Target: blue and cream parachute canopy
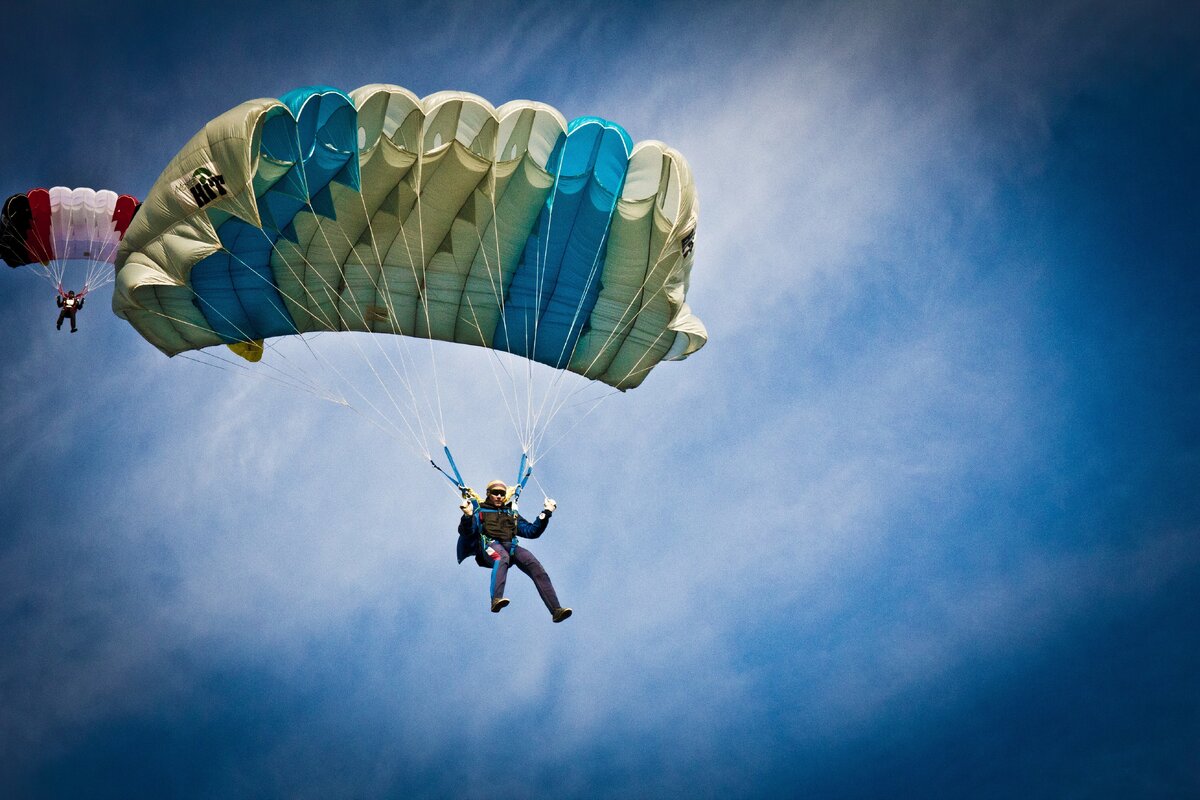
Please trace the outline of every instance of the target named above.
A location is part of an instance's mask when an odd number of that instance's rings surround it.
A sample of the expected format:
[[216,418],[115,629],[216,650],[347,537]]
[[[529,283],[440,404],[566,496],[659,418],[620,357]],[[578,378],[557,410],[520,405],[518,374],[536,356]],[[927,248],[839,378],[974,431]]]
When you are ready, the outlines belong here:
[[326,87],[300,89],[281,98],[248,101],[211,121],[181,150],[159,177],[120,246],[113,309],[166,355],[226,344],[253,359],[266,339],[320,331],[366,331],[457,342],[503,351],[625,389],[639,385],[656,363],[687,357],[706,343],[706,329],[685,303],[699,206],[689,167],[680,153],[657,141],[634,143],[620,125],[587,116],[568,123],[555,109],[541,103],[517,100],[495,108],[481,98],[464,92],[439,92],[423,99],[398,86],[376,84],[347,93]]

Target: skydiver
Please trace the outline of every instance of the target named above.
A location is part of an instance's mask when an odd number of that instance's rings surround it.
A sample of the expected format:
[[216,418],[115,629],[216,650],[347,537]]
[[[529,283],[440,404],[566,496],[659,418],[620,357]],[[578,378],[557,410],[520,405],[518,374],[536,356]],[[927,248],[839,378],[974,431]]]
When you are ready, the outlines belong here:
[[558,623],[572,615],[572,609],[561,606],[548,574],[534,555],[518,544],[517,537],[535,539],[543,533],[556,506],[555,500],[546,499],[543,510],[532,524],[519,515],[508,498],[508,489],[503,481],[495,480],[488,484],[486,497],[476,510],[472,499],[465,499],[460,506],[463,515],[459,524],[458,559],[460,563],[472,555],[479,565],[491,569],[491,612],[496,613],[510,603],[503,595],[509,566],[513,563],[533,581],[542,600],[552,615],[553,622]]
[[64,319],[69,318],[71,323],[70,332],[77,332],[76,317],[76,312],[83,307],[84,302],[84,298],[81,294],[78,298],[72,289],[65,296],[60,293],[56,296],[57,305],[61,309],[57,320],[56,329],[60,330]]

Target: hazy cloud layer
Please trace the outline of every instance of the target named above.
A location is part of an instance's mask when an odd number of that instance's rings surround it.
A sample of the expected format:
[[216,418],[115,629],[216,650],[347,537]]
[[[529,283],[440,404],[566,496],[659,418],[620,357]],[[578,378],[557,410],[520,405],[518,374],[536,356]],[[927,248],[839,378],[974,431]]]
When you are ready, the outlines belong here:
[[[38,183],[94,183],[140,194],[196,127],[237,102],[309,82],[470,89],[498,104],[521,95],[550,102],[569,116],[599,113],[686,153],[701,189],[701,223],[690,303],[710,329],[711,344],[683,364],[662,364],[641,389],[604,401],[545,456],[525,504],[531,516],[546,489],[561,502],[547,536],[532,544],[576,617],[554,627],[524,575],[511,576],[511,608],[486,613],[487,572],[453,563],[457,498],[404,438],[385,434],[348,409],[216,367],[162,357],[93,299],[74,338],[55,333],[45,285],[14,272],[3,295],[4,503],[0,515],[0,700],[0,784],[33,796],[693,796],[1011,794],[1031,785],[987,766],[1005,760],[1048,768],[1043,794],[1086,793],[1101,772],[1129,795],[1186,794],[1199,778],[1171,758],[1197,743],[1194,694],[1183,676],[1197,659],[1172,611],[1196,589],[1198,507],[1186,489],[1196,465],[1195,235],[1181,236],[1174,218],[1197,201],[1150,182],[1163,158],[1194,174],[1195,104],[1176,114],[1193,125],[1159,153],[1137,127],[1118,148],[1140,83],[1196,85],[1195,30],[1170,3],[1139,11],[1072,3],[1026,9],[823,3],[644,8],[428,5],[367,24],[351,13],[314,26],[325,5],[270,6],[225,29],[220,58],[174,45],[218,16],[122,11],[123,30],[90,16],[67,24],[69,37],[94,24],[118,39],[112,80],[58,64],[39,78],[47,96],[68,93],[90,138],[64,134],[57,104],[24,86],[3,90],[29,121],[0,142],[34,155],[9,169],[4,196]],[[473,484],[514,472],[518,447],[483,353],[436,350],[448,438]],[[1164,763],[1143,781],[1097,761],[1139,757],[1144,710],[1114,701],[1112,713],[1076,730],[1079,712],[1154,662],[1162,681],[1128,690],[1151,706],[1192,708],[1147,733]],[[1040,707],[1069,732],[1052,771],[1037,759],[1045,740],[1020,732]],[[1120,208],[1141,260],[1124,258],[1114,226],[1079,197]],[[1118,153],[1145,184],[1097,177]],[[162,55],[160,72],[134,71],[136,47]],[[1092,641],[1110,627],[1127,637],[1130,653]],[[1124,304],[1135,273],[1145,297]]]

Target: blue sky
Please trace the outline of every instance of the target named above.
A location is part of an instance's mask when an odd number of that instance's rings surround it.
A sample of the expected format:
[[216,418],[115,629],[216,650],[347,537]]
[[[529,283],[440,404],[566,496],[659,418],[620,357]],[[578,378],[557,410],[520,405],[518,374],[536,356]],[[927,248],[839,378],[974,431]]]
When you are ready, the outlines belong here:
[[[39,797],[395,797],[1186,796],[1200,791],[1200,636],[1193,616],[1200,600],[1200,424],[1198,21],[1186,4],[1055,3],[990,6],[944,3],[415,5],[258,4],[251,10],[51,5],[17,11],[6,27],[29,38],[18,77],[0,82],[2,195],[62,183],[144,195],[165,163],[204,122],[243,101],[313,84],[397,83],[423,95],[445,88],[473,91],[496,104],[523,97],[621,122],[636,140],[662,139],[689,157],[702,202],[690,301],[712,338],[692,359],[660,365],[640,389],[605,401],[540,464],[539,481],[561,505],[546,536],[532,545],[576,616],[552,626],[525,576],[515,575],[504,614],[486,613],[486,573],[453,563],[457,498],[413,452],[340,406],[156,352],[95,295],[73,337],[53,329],[56,310],[44,282],[6,270],[0,430],[0,794]],[[495,399],[478,396],[479,353],[448,354],[442,383],[454,452],[473,483],[513,471],[518,450]]]

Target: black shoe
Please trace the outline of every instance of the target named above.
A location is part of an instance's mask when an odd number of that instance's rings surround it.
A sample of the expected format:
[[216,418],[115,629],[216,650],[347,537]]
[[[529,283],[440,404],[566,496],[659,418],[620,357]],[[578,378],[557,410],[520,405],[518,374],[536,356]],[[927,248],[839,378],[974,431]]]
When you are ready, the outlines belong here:
[[74,328],[70,329],[70,332],[73,333],[77,332],[77,328]]
[[572,615],[572,608],[559,607],[552,612],[552,618],[554,623],[559,623],[566,619]]
[[492,613],[497,613],[510,603],[509,599],[501,597],[503,598],[496,598],[492,600],[491,609]]

